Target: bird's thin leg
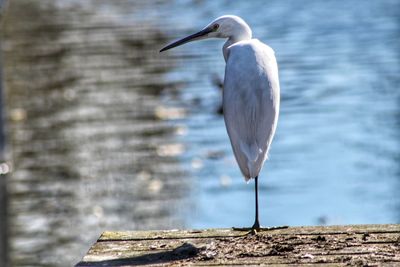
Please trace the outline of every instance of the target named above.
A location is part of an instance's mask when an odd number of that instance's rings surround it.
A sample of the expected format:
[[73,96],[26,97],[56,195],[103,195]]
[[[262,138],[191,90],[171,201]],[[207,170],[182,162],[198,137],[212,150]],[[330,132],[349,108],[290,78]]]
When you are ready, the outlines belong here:
[[260,230],[259,216],[258,207],[258,176],[256,176],[255,179],[255,221],[252,227],[253,232],[254,231],[256,231]]
[[261,231],[266,231],[282,229],[288,228],[288,226],[267,227],[261,227],[259,222],[258,195],[258,176],[256,176],[255,179],[255,221],[252,227],[250,228],[239,228],[233,227],[233,230],[240,231],[249,231],[248,235],[249,234],[254,234]]

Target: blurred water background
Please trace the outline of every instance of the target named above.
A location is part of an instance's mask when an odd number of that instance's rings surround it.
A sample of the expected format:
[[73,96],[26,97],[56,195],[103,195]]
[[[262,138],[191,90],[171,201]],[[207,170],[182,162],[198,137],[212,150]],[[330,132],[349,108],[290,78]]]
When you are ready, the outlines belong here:
[[274,47],[280,68],[282,102],[280,121],[268,161],[260,176],[261,222],[265,225],[296,225],[386,223],[400,223],[400,20],[400,2],[396,0],[352,1],[272,1],[112,0],[14,0],[2,12],[2,32],[1,41],[9,154],[8,161],[13,170],[7,177],[7,201],[1,204],[8,209],[8,228],[2,227],[8,238],[8,257],[12,266],[34,265],[67,266],[77,263],[103,230],[117,230],[226,227],[251,225],[253,218],[253,184],[245,183],[234,160],[222,117],[217,111],[221,103],[221,93],[216,84],[223,78],[224,62],[221,51],[222,41],[206,41],[189,44],[162,54],[157,51],[168,42],[198,30],[220,14],[235,14],[244,18],[252,27],[254,36]]

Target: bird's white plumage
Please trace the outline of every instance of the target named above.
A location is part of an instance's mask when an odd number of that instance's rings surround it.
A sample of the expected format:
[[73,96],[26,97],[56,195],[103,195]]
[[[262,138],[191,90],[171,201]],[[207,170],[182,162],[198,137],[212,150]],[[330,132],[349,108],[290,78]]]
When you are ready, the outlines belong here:
[[227,48],[227,60],[226,64],[223,97],[223,108],[226,127],[237,162],[246,180],[257,177],[267,157],[269,148],[275,132],[278,118],[280,100],[278,70],[274,52],[270,47],[262,43],[256,39],[251,39],[234,43]]
[[256,39],[252,39],[252,31],[245,21],[239,17],[231,15],[225,15],[214,20],[199,32],[172,43],[160,51],[164,51],[191,41],[209,38],[226,38],[227,40],[223,47],[223,53],[226,64],[223,94],[223,111],[227,130],[235,156],[241,171],[246,179],[255,178],[259,173],[266,159],[276,128],[279,113],[280,93],[277,63],[272,49]]

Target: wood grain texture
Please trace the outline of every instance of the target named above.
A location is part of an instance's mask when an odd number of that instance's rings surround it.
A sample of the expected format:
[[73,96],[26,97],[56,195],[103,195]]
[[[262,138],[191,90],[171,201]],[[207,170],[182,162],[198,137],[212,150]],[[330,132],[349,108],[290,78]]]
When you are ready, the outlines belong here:
[[104,232],[99,239],[90,249],[81,262],[76,266],[100,266],[175,265],[188,265],[213,266],[236,265],[310,265],[361,266],[368,265],[391,266],[400,266],[400,225],[348,225],[340,226],[292,227],[283,229],[259,232],[255,235],[229,229],[149,231]]

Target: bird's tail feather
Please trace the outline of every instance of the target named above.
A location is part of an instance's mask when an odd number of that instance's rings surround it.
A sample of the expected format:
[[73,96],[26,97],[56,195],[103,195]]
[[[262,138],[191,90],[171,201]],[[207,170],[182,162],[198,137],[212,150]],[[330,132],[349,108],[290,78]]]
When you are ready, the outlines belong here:
[[259,148],[257,144],[255,144],[247,145],[242,143],[240,144],[241,150],[245,156],[247,164],[246,169],[247,167],[247,172],[245,175],[246,182],[247,181],[257,176],[260,169],[260,167],[258,163],[258,160],[261,154],[262,154],[262,150]]

